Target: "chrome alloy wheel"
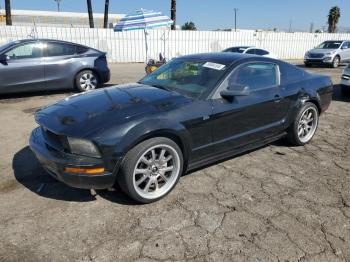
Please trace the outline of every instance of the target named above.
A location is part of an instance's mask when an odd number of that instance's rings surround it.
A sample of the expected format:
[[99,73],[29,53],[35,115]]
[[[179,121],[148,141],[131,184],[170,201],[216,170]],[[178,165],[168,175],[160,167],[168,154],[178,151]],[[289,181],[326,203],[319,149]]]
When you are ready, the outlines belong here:
[[298,127],[298,135],[299,139],[302,143],[306,143],[310,141],[312,138],[316,130],[318,122],[318,113],[316,108],[310,107],[305,109],[301,116],[299,120]]
[[134,188],[140,196],[146,199],[154,199],[162,196],[171,190],[176,182],[179,175],[181,165],[179,156],[175,149],[169,145],[161,144],[162,145],[157,145],[150,148],[139,158],[135,166],[133,174],[133,184]]
[[79,80],[80,87],[84,90],[89,90],[96,89],[97,87],[98,81],[95,75],[91,73],[86,73],[82,75],[81,76]]

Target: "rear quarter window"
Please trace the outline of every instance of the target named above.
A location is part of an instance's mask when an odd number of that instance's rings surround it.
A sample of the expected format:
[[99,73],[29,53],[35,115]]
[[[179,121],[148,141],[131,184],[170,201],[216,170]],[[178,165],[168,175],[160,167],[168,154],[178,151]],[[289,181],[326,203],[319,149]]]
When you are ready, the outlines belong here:
[[78,54],[82,54],[86,53],[89,49],[89,48],[82,46],[76,46],[76,53]]
[[284,64],[280,66],[281,74],[281,84],[287,84],[299,81],[305,78],[306,74],[306,72],[296,66],[287,64]]

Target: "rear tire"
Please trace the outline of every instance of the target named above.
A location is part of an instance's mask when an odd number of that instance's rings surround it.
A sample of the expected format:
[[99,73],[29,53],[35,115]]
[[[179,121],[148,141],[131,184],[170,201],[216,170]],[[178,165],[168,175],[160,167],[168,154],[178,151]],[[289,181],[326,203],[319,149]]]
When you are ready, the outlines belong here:
[[84,92],[96,89],[100,87],[100,82],[99,78],[96,73],[91,70],[83,70],[76,75],[75,80],[75,85],[78,91],[80,92]]
[[341,93],[345,96],[350,96],[350,86],[342,85],[341,86]]
[[289,128],[288,132],[287,139],[292,145],[297,146],[303,146],[311,141],[318,127],[319,115],[318,109],[314,103],[307,102],[300,108],[297,114],[293,123]]
[[333,59],[332,66],[333,68],[337,68],[339,66],[340,62],[340,58],[341,57],[337,56]]
[[183,171],[183,155],[181,150],[175,142],[165,137],[157,137],[144,141],[137,145],[128,152],[123,160],[118,178],[119,187],[131,198],[140,203],[149,203],[154,202],[164,197],[169,193],[170,193],[177,183]]

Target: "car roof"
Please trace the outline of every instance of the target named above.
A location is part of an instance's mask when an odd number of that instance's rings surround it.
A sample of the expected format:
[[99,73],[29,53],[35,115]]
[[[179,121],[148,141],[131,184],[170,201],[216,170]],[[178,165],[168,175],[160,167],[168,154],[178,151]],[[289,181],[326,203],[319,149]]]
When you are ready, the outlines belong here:
[[24,39],[13,41],[14,44],[26,43],[38,41],[51,41],[63,43],[76,45],[81,46],[85,46],[83,47],[91,48],[80,44],[66,41],[54,39],[37,38],[31,38],[29,39]]
[[[258,57],[254,55],[242,54],[242,53],[222,52],[219,52],[215,53],[209,53],[193,54],[180,57],[178,58],[181,59],[197,60],[202,61],[213,61],[220,63],[231,64],[238,61],[243,60],[245,60],[251,58],[255,58],[255,59],[259,58],[259,61],[260,59],[265,57]],[[266,58],[266,61],[272,61],[268,58]]]

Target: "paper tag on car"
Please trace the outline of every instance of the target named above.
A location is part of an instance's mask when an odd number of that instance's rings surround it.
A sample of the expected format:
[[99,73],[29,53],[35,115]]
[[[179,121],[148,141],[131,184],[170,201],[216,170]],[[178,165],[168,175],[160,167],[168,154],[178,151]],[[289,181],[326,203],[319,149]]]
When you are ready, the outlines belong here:
[[207,62],[202,66],[204,67],[216,70],[223,70],[225,67],[225,65],[220,64],[211,62]]

